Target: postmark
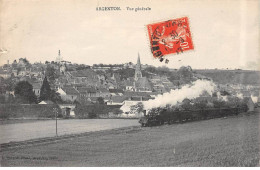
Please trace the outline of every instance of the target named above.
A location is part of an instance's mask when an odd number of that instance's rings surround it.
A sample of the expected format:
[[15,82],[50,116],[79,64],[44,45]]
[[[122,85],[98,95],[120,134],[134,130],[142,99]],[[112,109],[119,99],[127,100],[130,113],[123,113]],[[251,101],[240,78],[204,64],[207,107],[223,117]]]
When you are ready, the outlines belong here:
[[[177,53],[178,54],[188,50],[193,50],[194,48],[191,35],[189,24],[188,17],[181,17],[183,18],[179,18],[151,24],[147,25],[148,32],[149,36],[151,51],[153,55],[154,58],[158,58],[161,62],[164,60],[164,56]],[[170,61],[166,61],[167,63]]]

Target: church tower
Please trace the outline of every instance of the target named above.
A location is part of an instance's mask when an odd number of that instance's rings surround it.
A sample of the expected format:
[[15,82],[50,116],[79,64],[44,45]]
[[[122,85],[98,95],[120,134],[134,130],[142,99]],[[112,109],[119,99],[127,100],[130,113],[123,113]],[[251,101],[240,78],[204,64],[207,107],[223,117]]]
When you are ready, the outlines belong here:
[[142,78],[141,68],[140,57],[139,53],[138,52],[138,57],[136,66],[135,71],[135,78],[136,82],[139,78]]
[[62,60],[61,54],[59,49],[58,54],[58,56],[56,58],[56,62],[60,64],[60,63]]

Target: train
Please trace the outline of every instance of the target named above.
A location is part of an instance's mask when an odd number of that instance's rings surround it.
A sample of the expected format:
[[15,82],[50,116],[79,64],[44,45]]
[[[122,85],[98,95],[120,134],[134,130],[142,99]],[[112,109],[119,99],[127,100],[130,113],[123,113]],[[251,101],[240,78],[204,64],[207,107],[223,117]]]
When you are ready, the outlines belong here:
[[162,108],[164,109],[153,109],[148,112],[148,114],[146,114],[146,110],[144,116],[139,119],[139,123],[140,123],[142,127],[151,126],[156,126],[165,124],[182,123],[192,121],[203,120],[216,118],[225,117],[233,115],[237,115],[240,113],[245,112],[249,109],[248,108],[245,104],[244,106],[235,107],[231,108],[208,108],[196,110],[173,110]]

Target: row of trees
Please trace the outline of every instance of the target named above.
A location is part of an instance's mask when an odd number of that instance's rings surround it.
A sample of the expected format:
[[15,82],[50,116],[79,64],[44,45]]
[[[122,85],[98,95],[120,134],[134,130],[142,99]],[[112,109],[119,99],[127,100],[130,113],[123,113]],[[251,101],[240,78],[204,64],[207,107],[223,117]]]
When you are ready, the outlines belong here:
[[29,82],[25,81],[21,81],[16,84],[15,88],[14,93],[16,97],[16,101],[19,103],[27,103],[31,104],[32,103],[36,103],[43,100],[50,100],[54,102],[55,103],[63,101],[61,99],[61,98],[58,93],[57,93],[53,90],[50,87],[50,85],[47,79],[47,77],[45,77],[42,85],[39,98],[37,98],[37,97],[33,91],[33,87]]

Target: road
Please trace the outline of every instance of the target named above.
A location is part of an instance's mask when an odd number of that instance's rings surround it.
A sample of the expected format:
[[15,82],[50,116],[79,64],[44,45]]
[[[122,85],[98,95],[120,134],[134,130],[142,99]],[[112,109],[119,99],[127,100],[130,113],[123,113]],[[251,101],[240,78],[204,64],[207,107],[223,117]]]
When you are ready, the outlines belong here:
[[[22,123],[10,124],[6,124],[0,125],[0,143],[7,143],[13,141],[22,141],[31,139],[47,137],[51,137],[56,135],[56,127],[55,129],[56,124],[55,120],[48,120],[40,121]],[[73,134],[96,131],[113,129],[118,128],[138,125],[138,119],[66,119],[64,120],[58,120],[58,135]]]

